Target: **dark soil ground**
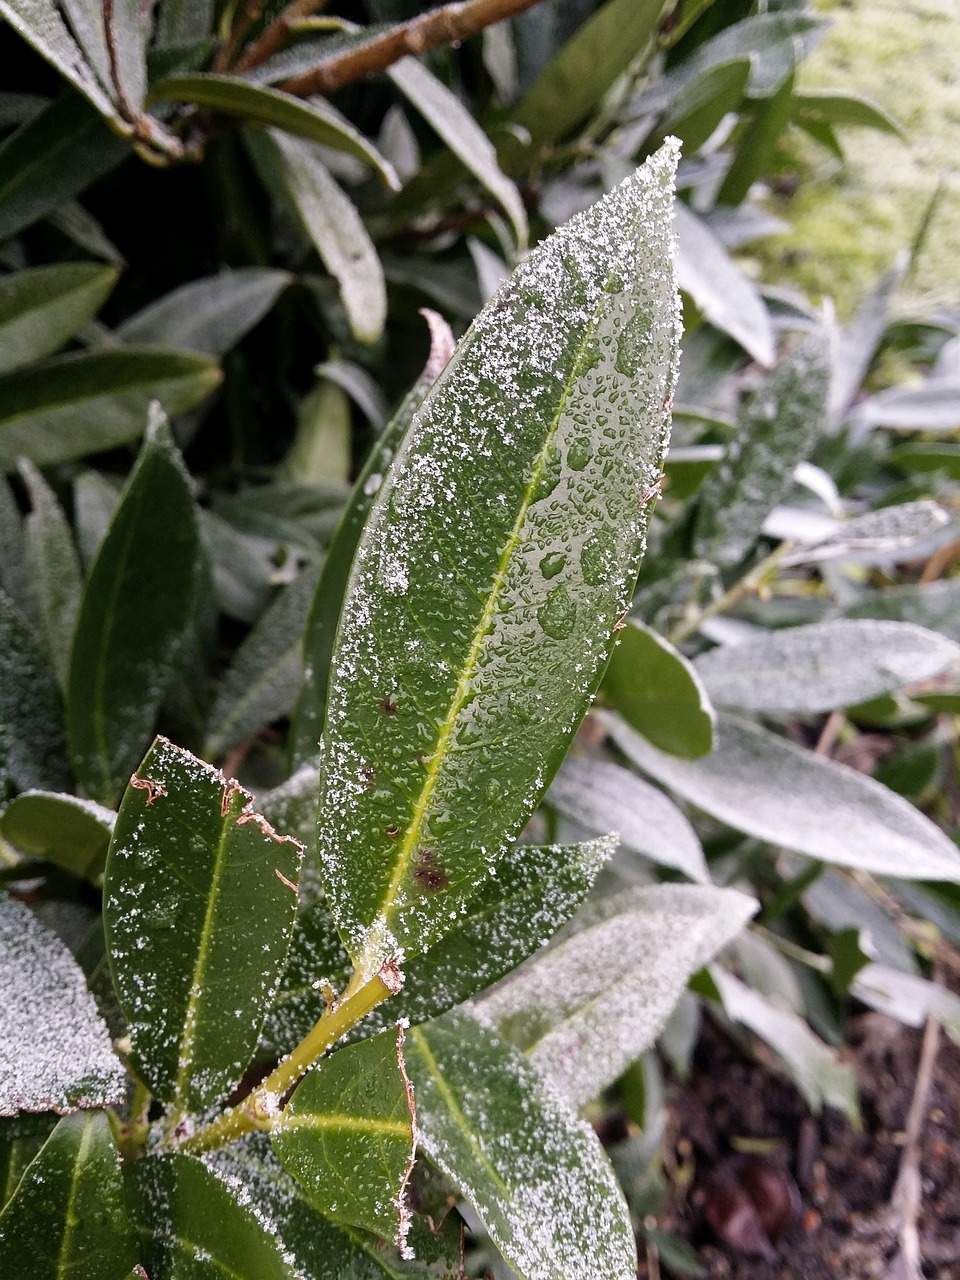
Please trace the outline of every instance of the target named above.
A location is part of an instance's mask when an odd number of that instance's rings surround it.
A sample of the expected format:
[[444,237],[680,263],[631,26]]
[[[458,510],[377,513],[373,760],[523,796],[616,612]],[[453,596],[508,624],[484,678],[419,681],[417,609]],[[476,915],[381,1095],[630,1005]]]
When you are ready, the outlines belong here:
[[[668,1168],[694,1170],[692,1179],[673,1176],[670,1203],[656,1225],[689,1241],[702,1255],[708,1280],[904,1280],[905,1272],[899,1253],[899,1228],[889,1204],[900,1167],[907,1120],[915,1090],[922,1035],[875,1013],[857,1017],[851,1025],[849,1055],[860,1081],[863,1128],[859,1133],[835,1110],[813,1118],[800,1095],[772,1063],[767,1067],[748,1057],[717,1026],[705,1026],[690,1082],[672,1084],[669,1100],[671,1122],[664,1154]],[[941,1034],[919,1142],[920,1208],[917,1224],[926,1280],[960,1280],[960,1051]],[[776,1170],[785,1169],[795,1181],[800,1198],[791,1224],[766,1259],[719,1240],[708,1220],[724,1214],[724,1188],[741,1176],[744,1149],[760,1150],[775,1183],[794,1189]],[[657,1261],[650,1257],[637,1274],[645,1280],[657,1280]]]

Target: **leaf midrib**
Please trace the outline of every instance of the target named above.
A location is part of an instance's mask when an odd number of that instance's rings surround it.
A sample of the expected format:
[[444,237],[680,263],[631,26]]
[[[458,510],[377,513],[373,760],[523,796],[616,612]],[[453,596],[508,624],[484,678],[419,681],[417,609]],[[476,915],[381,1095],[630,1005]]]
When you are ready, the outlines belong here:
[[370,1117],[361,1117],[336,1113],[309,1113],[291,1114],[284,1112],[282,1123],[277,1130],[278,1134],[300,1128],[311,1130],[321,1130],[331,1128],[376,1133],[381,1132],[409,1139],[411,1135],[411,1126],[402,1122],[381,1120]]
[[64,1230],[57,1262],[57,1277],[66,1277],[72,1266],[70,1258],[72,1239],[74,1234],[73,1213],[81,1169],[86,1159],[88,1149],[91,1141],[93,1124],[85,1121],[73,1166],[68,1197],[64,1213]]

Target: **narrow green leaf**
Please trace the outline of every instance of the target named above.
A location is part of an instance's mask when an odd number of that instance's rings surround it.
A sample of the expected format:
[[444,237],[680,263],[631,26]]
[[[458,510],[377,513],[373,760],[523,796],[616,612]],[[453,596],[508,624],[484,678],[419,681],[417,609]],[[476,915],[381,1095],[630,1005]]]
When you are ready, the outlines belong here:
[[744,558],[758,538],[764,519],[791,489],[795,467],[808,457],[824,425],[829,381],[829,359],[823,335],[815,332],[801,342],[762,382],[740,411],[736,436],[724,461],[711,473],[701,489],[696,530],[697,552],[706,558],[732,564]]
[[315,98],[308,102],[293,97],[279,90],[255,85],[230,75],[198,74],[171,75],[151,87],[148,102],[162,100],[191,103],[229,116],[235,116],[248,123],[277,129],[350,154],[374,167],[389,187],[396,189],[398,182],[392,167],[368,140],[339,112],[323,99]]
[[150,1280],[177,1277],[194,1280],[301,1280],[301,1275],[287,1259],[284,1248],[259,1215],[255,1200],[242,1204],[234,1189],[229,1187],[198,1159],[177,1153],[133,1161],[124,1171],[128,1211],[141,1243],[141,1260]]
[[91,255],[113,267],[122,269],[126,264],[122,254],[106,234],[101,223],[77,202],[70,200],[56,208],[47,215],[47,221],[87,254]]
[[302,845],[277,833],[253,808],[252,797],[237,784],[161,737],[157,739],[133,778],[120,807],[105,872],[105,928],[115,986],[129,1026],[136,1069],[154,1095],[187,1111],[211,1106],[237,1083],[255,1050],[262,1022],[281,975],[295,915]]
[[287,272],[257,268],[242,268],[191,282],[165,295],[125,321],[115,331],[117,337],[132,345],[154,345],[194,351],[219,357],[229,350],[270,311],[280,294],[290,283],[292,278]]
[[120,1103],[125,1095],[126,1079],[112,1050],[109,1033],[88,990],[83,973],[63,943],[20,902],[5,895],[0,896],[0,972],[4,994],[0,1009],[0,1116],[25,1111],[62,1111]]
[[676,805],[659,790],[612,762],[572,756],[565,761],[547,794],[546,802],[588,830],[617,832],[621,845],[638,852],[662,865],[679,870],[692,880],[708,884],[710,879],[700,842],[692,826]]
[[856,420],[868,425],[937,432],[952,431],[960,427],[960,378],[930,378],[920,386],[893,387],[879,392],[860,403],[856,409]]
[[114,812],[94,803],[68,794],[32,790],[24,792],[13,799],[0,817],[0,835],[22,853],[47,860],[77,875],[96,882],[102,874],[115,816]]
[[110,99],[72,37],[53,0],[0,0],[0,16],[45,58],[65,78],[87,98],[100,114],[109,118],[119,130],[125,128]]
[[660,885],[637,889],[587,908],[583,928],[527,965],[480,1002],[481,1014],[526,1052],[572,1103],[580,1107],[595,1098],[652,1045],[693,974],[737,935],[757,908],[754,900],[736,891],[702,886]]
[[105,1112],[66,1115],[59,1123],[25,1173],[16,1192],[0,1216],[0,1271],[7,1280],[103,1280],[124,1275],[138,1263],[135,1241],[125,1208],[119,1158]]
[[337,281],[353,334],[360,342],[373,343],[381,336],[386,316],[386,294],[384,278],[378,255],[357,209],[331,175],[313,141],[290,136],[277,130],[248,133],[248,144],[270,191],[285,191],[305,231],[327,269]]
[[519,1280],[555,1280],[559,1277],[589,1277],[593,1280],[633,1280],[637,1268],[633,1233],[626,1204],[596,1134],[548,1084],[525,1056],[466,1014],[457,1012],[407,1033],[407,1065],[416,1090],[418,1143],[466,1197]]
[[0,280],[0,374],[47,356],[60,348],[97,311],[112,289],[117,277],[115,269],[86,263],[66,263],[16,272]]
[[960,881],[960,850],[928,819],[900,797],[861,773],[805,750],[746,721],[720,715],[714,752],[698,761],[688,762],[663,754],[614,716],[605,722],[615,742],[638,767],[677,794],[729,825],[776,846],[783,846],[819,860],[900,877]]
[[62,691],[66,688],[70,651],[82,588],[80,564],[70,528],[55,495],[36,468],[25,459],[20,461],[20,471],[26,485],[33,509],[26,519],[24,528],[27,571],[35,616],[39,619],[47,650]]
[[328,549],[322,574],[307,623],[304,639],[304,681],[291,734],[291,756],[296,765],[316,758],[325,717],[328,679],[337,625],[350,572],[362,530],[375,495],[409,425],[427,390],[452,355],[455,343],[448,325],[436,312],[424,311],[432,334],[430,355],[423,373],[408,393],[372,448],[360,472]]
[[839,333],[831,373],[828,422],[831,429],[837,430],[853,405],[887,330],[891,302],[909,270],[909,257],[902,253],[895,260],[892,266],[881,275],[863,300],[852,323]]
[[271,1132],[272,1146],[286,1168],[305,1189],[314,1205],[333,1219],[361,1227],[396,1243],[403,1254],[411,1215],[405,1200],[406,1184],[412,1168],[415,1144],[413,1102],[403,1057],[404,1032],[400,1027],[339,1050],[324,1060],[302,1080]]
[[107,805],[115,804],[150,738],[175,654],[191,614],[198,547],[196,513],[188,476],[164,421],[154,419],[117,511],[91,569],[82,598],[70,662],[67,703],[67,736],[77,778],[88,794]]
[[411,957],[438,939],[532,812],[586,709],[612,646],[615,624],[635,582],[643,547],[646,489],[660,473],[676,367],[677,303],[670,253],[671,184],[677,151],[666,148],[615,191],[537,248],[485,308],[419,410],[379,491],[357,551],[333,659],[321,772],[320,851],[339,928],[362,972],[373,972],[401,947]]
[[151,23],[150,10],[145,8],[141,0],[113,0],[108,12],[104,7],[104,22],[110,24],[110,36],[115,52],[111,67],[111,79],[115,86],[116,96],[126,116],[139,114],[144,100],[147,79],[146,64],[146,42]]
[[534,145],[556,142],[585,120],[611,86],[639,55],[653,50],[653,39],[664,8],[662,0],[607,0],[576,32],[546,66],[513,113],[514,122],[529,131]]
[[909,623],[838,619],[770,633],[713,650],[698,657],[695,666],[712,697],[721,705],[774,713],[817,713],[855,704],[928,680],[960,662],[960,646],[942,636]]
[[[131,153],[128,143],[107,128],[99,114],[71,92],[53,101],[0,144],[0,243],[48,214],[114,168]],[[12,7],[0,1],[0,13]]]
[[794,76],[791,72],[774,94],[756,105],[753,117],[746,125],[737,143],[733,159],[716,198],[718,204],[737,206],[745,200],[752,185],[768,172],[775,144],[789,124],[793,103]]
[[[414,1026],[437,1016],[497,982],[550,939],[583,903],[599,870],[615,849],[615,839],[607,837],[579,844],[541,847],[518,845],[500,862],[496,877],[478,891],[455,926],[436,945],[406,964],[403,989],[385,1005],[368,1016],[359,1030],[364,1036],[402,1018]],[[341,990],[351,969],[325,901],[317,899],[302,912],[295,928],[288,965],[265,1028],[266,1040],[280,1053],[299,1041],[324,1012],[324,985]]]
[[943,469],[951,480],[960,479],[960,445],[949,443],[935,443],[917,442],[897,446],[889,452],[891,461],[901,469],[925,473]]
[[726,250],[705,222],[679,201],[677,207],[677,229],[678,245],[677,268],[680,287],[691,296],[699,309],[712,325],[733,337],[760,365],[771,366],[775,358],[775,339],[771,320],[757,286],[730,257]]
[[604,703],[617,709],[628,723],[661,749],[683,758],[694,759],[711,751],[715,716],[707,692],[695,668],[670,643],[651,628],[636,620],[630,620],[622,632],[602,680],[601,695]]
[[118,349],[70,355],[6,375],[0,381],[0,467],[10,470],[21,455],[42,466],[109,449],[138,438],[142,434],[150,401],[157,400],[171,417],[196,404],[218,384],[221,372],[211,358],[187,352],[144,349]]
[[797,117],[806,117],[836,126],[861,126],[892,134],[906,141],[908,137],[903,128],[892,115],[881,106],[863,95],[832,90],[807,90],[793,93],[793,114]]
[[818,1114],[825,1104],[841,1110],[855,1126],[859,1127],[856,1075],[852,1066],[842,1061],[837,1052],[819,1039],[802,1018],[779,1007],[717,966],[711,966],[710,974],[719,991],[725,1011],[730,1018],[747,1026],[770,1045],[782,1058],[792,1078],[812,1110]]
[[297,416],[297,428],[293,443],[278,468],[278,475],[283,480],[304,485],[347,484],[351,471],[351,446],[353,433],[349,402],[344,391],[334,383],[323,380],[301,401]]
[[219,756],[269,723],[290,713],[295,705],[302,681],[302,640],[309,609],[315,593],[320,571],[318,566],[304,569],[295,581],[283,589],[241,645],[219,685],[219,692],[209,718],[205,756]]
[[502,206],[510,221],[520,250],[526,249],[528,235],[526,212],[517,187],[501,170],[494,147],[482,128],[464,106],[460,99],[423,65],[414,58],[408,56],[393,64],[388,71],[391,80],[463,163]]
[[0,1119],[0,1211],[6,1205],[17,1188],[23,1174],[49,1136],[58,1119],[54,1113],[22,1113],[18,1116]]
[[63,726],[63,707],[54,672],[35,634],[35,629],[5,594],[0,591],[0,736],[5,748],[7,773],[18,791],[33,787],[68,790],[71,785]]
[[738,57],[710,67],[688,84],[683,86],[671,99],[668,109],[658,124],[654,140],[658,143],[667,136],[672,135],[680,139],[686,155],[691,156],[709,139],[725,116],[740,105],[751,69],[751,60],[747,57]]

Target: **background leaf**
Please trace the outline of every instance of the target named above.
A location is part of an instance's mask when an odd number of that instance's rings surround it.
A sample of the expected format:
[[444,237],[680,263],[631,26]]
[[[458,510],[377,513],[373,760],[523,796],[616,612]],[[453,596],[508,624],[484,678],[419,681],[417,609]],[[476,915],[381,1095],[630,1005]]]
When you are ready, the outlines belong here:
[[124,127],[109,98],[86,61],[52,0],[0,0],[0,15],[29,43],[87,98],[100,114],[111,119],[120,129]]
[[0,280],[0,374],[54,353],[97,311],[110,293],[117,279],[114,268],[85,263],[63,263],[55,266],[34,268],[13,273]]
[[26,562],[35,616],[39,619],[47,650],[61,688],[66,686],[70,652],[82,588],[80,564],[69,525],[56,497],[39,472],[27,460],[21,460],[20,471],[26,485],[33,508],[24,524]]
[[0,740],[5,748],[5,771],[18,790],[36,787],[67,790],[71,781],[63,730],[63,708],[54,672],[36,637],[35,629],[4,593],[0,591]]
[[47,860],[77,875],[96,881],[102,874],[115,816],[113,812],[94,803],[72,795],[41,791],[25,791],[13,799],[0,816],[0,832],[5,840],[25,854]]

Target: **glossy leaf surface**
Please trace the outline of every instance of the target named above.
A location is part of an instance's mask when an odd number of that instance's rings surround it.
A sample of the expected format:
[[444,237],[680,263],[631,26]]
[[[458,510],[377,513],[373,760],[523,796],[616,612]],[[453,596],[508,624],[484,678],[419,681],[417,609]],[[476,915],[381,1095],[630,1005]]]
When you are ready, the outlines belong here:
[[712,746],[715,715],[705,688],[695,669],[677,649],[655,631],[639,621],[630,620],[622,632],[603,677],[600,694],[603,702],[617,709],[627,722],[661,749],[684,758],[693,759],[708,753]]
[[192,606],[198,545],[196,517],[190,482],[165,422],[154,421],[88,578],[82,599],[70,661],[67,704],[67,731],[76,776],[89,796],[114,806],[152,735],[155,719]]
[[63,712],[61,699],[54,672],[38,640],[33,627],[5,593],[0,590],[0,777],[5,772],[18,790],[40,787],[68,790],[71,782],[63,731]]
[[[371,511],[355,560],[334,653],[321,773],[320,852],[338,925],[362,972],[371,973],[402,946],[409,957],[436,941],[530,814],[584,712],[611,647],[614,624],[636,579],[646,523],[641,496],[660,471],[676,363],[676,296],[670,257],[671,182],[676,152],[666,148],[619,188],[536,249],[485,308],[417,413]],[[522,746],[537,725],[536,750]]]
[[960,851],[939,829],[909,803],[870,778],[836,762],[823,759],[747,721],[721,716],[718,721],[716,746],[712,754],[696,762],[681,761],[656,750],[621,721],[611,717],[607,723],[612,737],[625,754],[647,774],[711,815],[752,836],[820,860],[904,878],[960,880]]
[[46,363],[6,375],[0,382],[0,468],[11,470],[21,454],[40,466],[56,463],[112,448],[137,438],[143,433],[149,403],[156,399],[171,416],[195,404],[219,383],[220,372],[212,359],[188,352],[129,349],[115,349],[61,356]]
[[96,881],[102,873],[115,816],[113,812],[91,801],[67,794],[28,790],[15,797],[0,815],[0,835],[21,852],[48,861],[74,874]]
[[277,832],[254,810],[249,792],[161,737],[153,744],[126,792],[118,815],[105,872],[105,926],[113,980],[128,1023],[137,1071],[156,1096],[186,1110],[202,1109],[224,1096],[239,1080],[255,1049],[263,1019],[282,972],[295,915],[302,846]]
[[119,1159],[106,1113],[99,1111],[64,1116],[27,1170],[14,1195],[0,1216],[0,1271],[7,1280],[99,1280],[124,1276],[138,1262],[135,1240],[125,1209]]
[[113,268],[85,263],[64,263],[56,266],[28,269],[8,275],[0,281],[0,374],[42,358],[59,349],[99,308],[111,291],[118,274]]
[[456,1012],[407,1034],[407,1060],[416,1095],[419,1144],[467,1198],[519,1280],[553,1280],[557,1277],[589,1275],[597,1280],[632,1280],[636,1270],[635,1248],[626,1205],[597,1137],[521,1053],[464,1012]]
[[412,1167],[415,1141],[412,1093],[409,1089],[403,1055],[404,1032],[395,1028],[339,1050],[320,1062],[300,1083],[271,1133],[273,1147],[283,1164],[307,1192],[312,1203],[331,1218],[366,1229],[405,1248],[410,1214],[405,1202],[406,1184]]
[[21,1110],[34,1111],[63,1110],[119,1103],[125,1095],[125,1077],[111,1047],[110,1035],[87,988],[82,971],[63,943],[39,922],[25,905],[5,895],[0,896],[0,967],[4,996],[0,1009],[0,1114],[9,1115]]
[[29,493],[32,509],[24,523],[26,565],[34,610],[61,688],[66,686],[70,650],[82,587],[79,559],[69,525],[55,495],[36,468],[25,460],[21,460],[20,471]]
[[481,1014],[521,1047],[574,1105],[581,1106],[595,1098],[654,1043],[692,975],[738,934],[757,907],[754,900],[736,891],[702,886],[661,885],[641,888],[595,904],[585,912],[584,927],[508,979],[480,1003]]

